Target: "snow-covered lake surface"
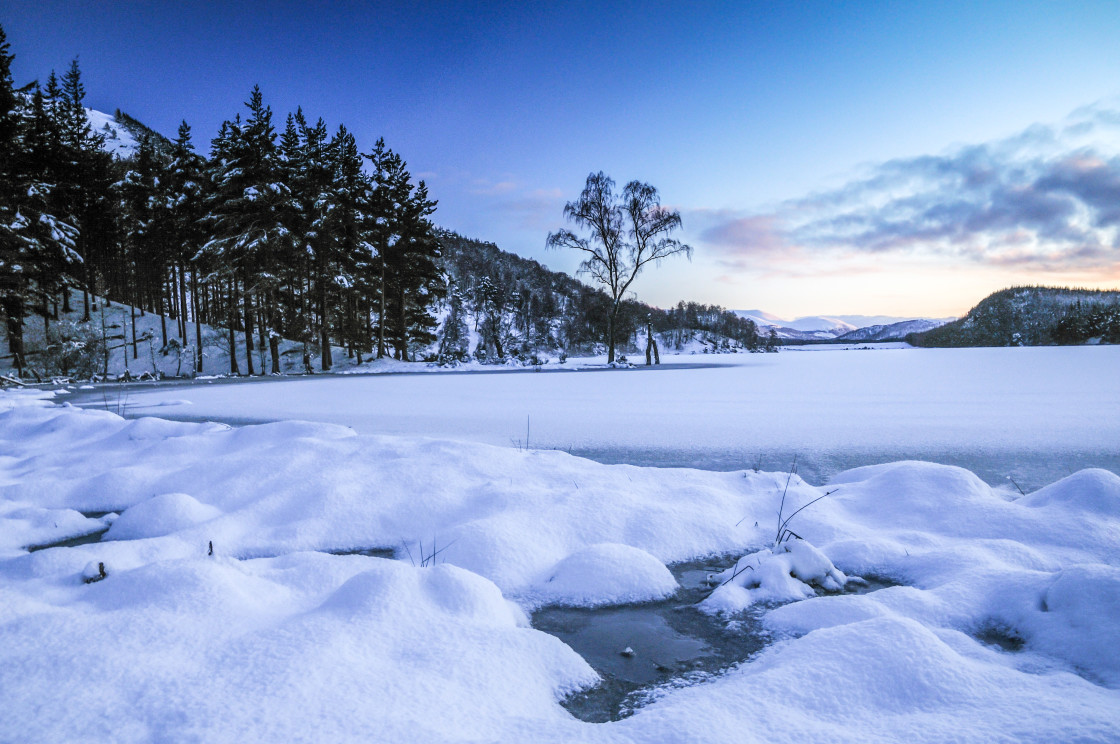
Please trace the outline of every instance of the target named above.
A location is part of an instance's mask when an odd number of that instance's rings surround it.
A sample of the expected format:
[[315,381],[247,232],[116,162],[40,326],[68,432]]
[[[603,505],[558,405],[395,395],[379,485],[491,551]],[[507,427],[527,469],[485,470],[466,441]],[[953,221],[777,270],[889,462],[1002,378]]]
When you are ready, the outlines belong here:
[[[866,350],[828,346],[793,347],[776,354],[666,356],[662,369],[572,371],[581,360],[535,372],[456,373],[336,376],[260,382],[203,382],[187,386],[130,389],[124,401],[126,416],[151,415],[182,420],[239,423],[297,419],[343,424],[361,433],[420,435],[511,446],[528,441],[532,448],[562,449],[603,462],[729,470],[761,465],[764,470],[787,470],[796,455],[800,474],[817,484],[852,466],[917,458],[967,467],[990,483],[1006,483],[1009,476],[1025,489],[1038,488],[1081,468],[1094,466],[1120,470],[1120,347],[920,349],[880,344]],[[90,392],[75,399],[97,406],[103,393]]]

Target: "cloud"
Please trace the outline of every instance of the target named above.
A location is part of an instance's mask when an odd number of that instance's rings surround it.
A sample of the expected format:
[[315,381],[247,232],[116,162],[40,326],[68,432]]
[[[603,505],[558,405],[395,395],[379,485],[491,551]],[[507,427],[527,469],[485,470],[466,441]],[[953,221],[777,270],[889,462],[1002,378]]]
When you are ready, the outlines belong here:
[[519,184],[511,178],[509,178],[499,181],[494,181],[486,179],[474,179],[467,193],[479,196],[501,196],[514,192],[520,188]]
[[1120,155],[1115,144],[1120,133],[1120,109],[1099,105],[1079,109],[1057,126],[1034,125],[1004,140],[958,147],[944,154],[900,159],[869,165],[843,186],[782,203],[769,214],[708,213],[698,237],[728,264],[828,256],[843,257],[898,255],[942,256],[994,267],[1027,269],[1040,272],[1103,271],[1115,275],[1120,269]]

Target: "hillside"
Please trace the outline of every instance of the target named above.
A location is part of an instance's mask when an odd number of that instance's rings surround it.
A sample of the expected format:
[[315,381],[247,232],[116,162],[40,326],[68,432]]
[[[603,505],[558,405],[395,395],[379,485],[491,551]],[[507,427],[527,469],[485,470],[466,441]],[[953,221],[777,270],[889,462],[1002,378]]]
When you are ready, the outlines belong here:
[[93,132],[101,136],[104,142],[102,148],[107,152],[122,160],[130,158],[136,154],[144,137],[148,136],[157,155],[165,160],[171,157],[172,143],[163,135],[118,109],[112,115],[92,109],[86,109],[86,114]]
[[[606,314],[610,299],[601,289],[591,287],[564,273],[553,271],[535,261],[502,250],[493,243],[467,238],[447,229],[437,230],[441,249],[441,262],[452,296],[442,314],[441,341],[448,337],[452,301],[459,303],[473,335],[470,348],[460,345],[463,355],[479,357],[480,342],[484,353],[492,356],[500,343],[503,354],[527,354],[550,351],[593,352],[606,336]],[[618,323],[617,339],[623,354],[644,348],[647,321],[664,340],[662,345],[679,351],[695,338],[705,338],[698,348],[714,344],[723,348],[759,348],[759,336],[756,324],[720,307],[684,301],[667,310],[634,300],[624,300]]]
[[[180,339],[177,320],[96,296],[92,297],[91,321],[87,324],[81,323],[82,299],[80,292],[71,289],[70,312],[58,308],[56,317],[31,316],[25,320],[24,335],[28,365],[24,378],[31,381],[59,376],[77,379],[117,379],[127,371],[133,378],[147,374],[167,377],[190,376],[195,358],[195,323],[186,323],[186,337]],[[202,375],[214,376],[230,374],[230,349],[228,329],[203,324],[201,328],[202,348]],[[303,373],[302,344],[282,338],[279,343],[282,373]],[[15,376],[7,338],[7,323],[0,323],[0,374]],[[236,335],[235,351],[239,371],[248,370],[242,329]],[[257,343],[254,352],[255,370],[266,369],[267,346]],[[353,364],[344,348],[334,346],[335,363],[347,368]],[[311,348],[313,366],[319,362],[318,350]]]
[[1094,290],[1046,287],[1013,287],[992,294],[980,302],[963,318],[928,331],[907,335],[906,340],[916,346],[937,347],[1072,345],[1092,343],[1120,343],[1120,291]]
[[836,341],[847,342],[886,341],[905,339],[909,334],[920,333],[939,327],[944,324],[945,320],[913,319],[887,324],[872,325],[851,331],[838,337]]

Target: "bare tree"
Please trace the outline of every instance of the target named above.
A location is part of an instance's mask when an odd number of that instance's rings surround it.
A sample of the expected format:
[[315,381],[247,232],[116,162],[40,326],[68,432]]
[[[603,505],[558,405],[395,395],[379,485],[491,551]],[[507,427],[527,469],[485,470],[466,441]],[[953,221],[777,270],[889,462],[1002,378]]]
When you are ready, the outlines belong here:
[[590,238],[585,238],[565,229],[549,234],[546,245],[550,248],[574,248],[587,254],[580,266],[580,272],[589,274],[608,291],[611,301],[608,323],[608,362],[614,362],[616,347],[615,335],[617,318],[628,289],[645,265],[679,253],[691,258],[692,248],[669,236],[682,225],[679,212],[662,207],[657,189],[648,184],[632,181],[626,185],[621,195],[614,194],[615,182],[603,172],[589,174],[584,190],[576,201],[567,203],[563,211],[566,219],[590,231]]

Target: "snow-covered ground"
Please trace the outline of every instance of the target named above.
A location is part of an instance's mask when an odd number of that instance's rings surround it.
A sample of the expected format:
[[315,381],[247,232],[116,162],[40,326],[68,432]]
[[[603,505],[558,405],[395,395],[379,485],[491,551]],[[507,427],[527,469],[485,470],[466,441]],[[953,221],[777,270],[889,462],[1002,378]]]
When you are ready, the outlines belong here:
[[[860,464],[921,459],[968,467],[990,483],[1016,481],[1024,488],[1039,487],[1082,467],[1120,468],[1120,346],[917,350],[897,344],[859,347],[811,346],[788,348],[777,354],[664,355],[662,369],[592,370],[598,359],[546,364],[541,372],[503,370],[495,374],[436,374],[324,377],[253,383],[204,383],[181,387],[140,387],[127,391],[125,413],[234,423],[300,419],[343,424],[361,433],[422,435],[508,446],[528,439],[531,447],[561,449],[602,461],[722,469],[761,465],[765,470],[786,470],[796,454],[802,476],[820,483],[835,473]],[[388,368],[434,371],[426,366],[393,363]],[[86,403],[101,405],[100,392],[84,397]],[[186,399],[191,405],[166,406]]]
[[[146,418],[129,421],[107,412],[53,405],[48,393],[0,393],[0,741],[643,741],[772,742],[1117,741],[1120,718],[1120,477],[1103,470],[1082,470],[1027,496],[994,490],[967,470],[907,461],[852,470],[833,477],[827,496],[797,516],[792,525],[806,543],[770,550],[787,477],[786,514],[826,492],[786,473],[716,472],[600,464],[560,452],[422,437],[375,435],[325,423],[286,422],[238,428]],[[774,642],[760,656],[703,683],[670,690],[626,720],[597,725],[574,720],[558,703],[561,695],[596,682],[595,672],[560,640],[526,626],[526,611],[544,603],[595,604],[658,598],[673,588],[666,563],[727,551],[747,554],[771,578],[728,586],[713,611],[728,613],[764,598],[807,596],[777,564],[802,579],[837,584],[859,575],[889,576],[901,584],[867,594],[814,596],[763,611]],[[747,405],[729,394],[734,379],[754,402],[782,391],[750,390],[751,371],[773,385],[832,355],[788,353],[715,368],[654,372],[384,377],[253,386],[285,411],[306,397],[373,411],[429,380],[455,427],[469,413],[455,398],[484,392],[487,380],[500,379],[515,401],[528,401],[522,385],[584,413],[593,388],[629,396],[627,430],[640,437],[645,396],[672,388],[675,374],[702,377],[688,399],[711,398],[716,429],[730,433],[718,409]],[[1021,394],[1006,394],[998,407],[1006,433],[1044,418],[1016,419],[1010,401],[1050,406],[1058,436],[1086,442],[1114,432],[1115,390],[1098,377],[1117,357],[1072,352],[1096,407],[1085,409],[1069,381],[1040,397],[1035,387],[1059,380],[1065,361],[1043,355],[1015,357],[1035,362],[999,367],[999,354],[976,360]],[[902,365],[920,378],[885,398],[906,413],[911,389],[945,397],[948,367],[919,352],[834,354],[854,392],[875,387],[862,356]],[[968,376],[969,356],[958,356],[956,389],[982,410],[994,385]],[[662,427],[699,431],[671,398],[654,398]],[[104,542],[28,552],[26,547],[108,527]],[[215,386],[173,393],[210,407],[246,386]],[[394,547],[398,560],[318,551]],[[959,402],[931,423],[931,436],[948,436],[937,424],[969,408]],[[1088,409],[1106,421],[1095,429],[1070,425]],[[827,401],[833,381],[803,391],[812,401]],[[854,437],[890,417],[872,410],[873,423],[850,426]],[[993,637],[1022,641],[1015,652],[984,642]],[[416,414],[438,432],[435,404]],[[822,425],[838,432],[835,410],[826,407]],[[610,427],[613,409],[584,425]],[[436,565],[414,566],[425,555],[439,549]],[[473,411],[503,404],[496,392]]]

